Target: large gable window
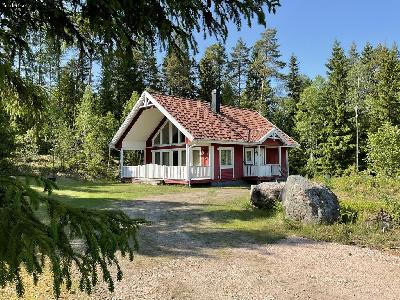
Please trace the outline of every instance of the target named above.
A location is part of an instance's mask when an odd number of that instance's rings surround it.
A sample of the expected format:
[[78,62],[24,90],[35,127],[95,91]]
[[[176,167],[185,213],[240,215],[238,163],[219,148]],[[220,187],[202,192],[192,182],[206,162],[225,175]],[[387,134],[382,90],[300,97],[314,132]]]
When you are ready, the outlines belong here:
[[173,125],[170,121],[166,121],[166,122],[156,134],[153,139],[153,146],[167,145],[180,144],[185,143],[185,135],[181,132],[179,131],[177,127]]
[[162,144],[170,144],[170,130],[169,123],[167,123],[162,129],[161,134],[162,132]]

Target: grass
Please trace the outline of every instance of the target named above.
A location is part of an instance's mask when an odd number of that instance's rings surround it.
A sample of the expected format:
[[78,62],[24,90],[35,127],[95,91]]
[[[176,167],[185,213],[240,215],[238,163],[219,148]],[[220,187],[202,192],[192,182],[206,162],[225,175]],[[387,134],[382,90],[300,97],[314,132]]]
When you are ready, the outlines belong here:
[[64,202],[78,207],[91,208],[106,208],[110,203],[110,201],[123,201],[137,199],[148,196],[187,192],[191,191],[185,186],[177,185],[157,186],[133,184],[126,184],[111,182],[100,182],[80,181],[73,179],[59,178],[57,181],[57,185],[60,189],[54,191],[53,196],[54,197]]

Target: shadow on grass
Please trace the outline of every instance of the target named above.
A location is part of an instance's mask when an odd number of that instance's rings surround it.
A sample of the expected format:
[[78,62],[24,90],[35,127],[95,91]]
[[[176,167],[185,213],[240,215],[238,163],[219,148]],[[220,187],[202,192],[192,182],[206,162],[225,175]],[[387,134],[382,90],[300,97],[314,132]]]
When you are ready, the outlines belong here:
[[71,198],[67,196],[62,196],[63,201],[80,207],[110,209],[120,209],[133,218],[144,218],[151,221],[151,225],[142,227],[140,231],[140,254],[148,256],[209,256],[212,249],[236,248],[246,248],[251,249],[258,245],[276,242],[286,237],[286,231],[281,225],[275,213],[268,212],[260,210],[221,204],[206,204],[202,203],[196,204],[177,201],[142,200],[126,201],[116,201],[111,199]]

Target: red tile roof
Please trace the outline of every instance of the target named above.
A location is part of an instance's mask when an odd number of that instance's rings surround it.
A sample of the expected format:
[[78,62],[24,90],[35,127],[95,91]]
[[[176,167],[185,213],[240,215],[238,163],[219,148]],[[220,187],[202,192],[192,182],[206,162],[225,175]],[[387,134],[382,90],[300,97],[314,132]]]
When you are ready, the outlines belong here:
[[151,96],[162,106],[167,110],[170,115],[174,118],[197,140],[208,140],[230,142],[257,142],[275,127],[287,140],[289,144],[296,145],[297,143],[268,120],[255,111],[247,109],[221,105],[221,109],[219,114],[213,112],[210,107],[210,103],[204,101],[172,96],[151,92]]

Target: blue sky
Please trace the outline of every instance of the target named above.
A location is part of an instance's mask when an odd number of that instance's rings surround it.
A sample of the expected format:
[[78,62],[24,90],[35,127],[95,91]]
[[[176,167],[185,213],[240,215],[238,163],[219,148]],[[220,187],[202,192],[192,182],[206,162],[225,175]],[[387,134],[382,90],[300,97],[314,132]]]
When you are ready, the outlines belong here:
[[[339,40],[346,51],[354,41],[361,51],[364,44],[368,41],[375,45],[379,43],[383,43],[389,46],[400,40],[400,1],[396,0],[377,1],[373,0],[281,0],[281,5],[275,15],[268,15],[267,20],[268,26],[276,28],[283,58],[286,62],[293,52],[299,59],[301,72],[313,78],[317,75],[326,75],[325,64],[329,58],[334,40]],[[259,38],[260,34],[265,28],[254,23],[251,29],[245,26],[238,32],[234,26],[230,26],[229,34],[226,45],[228,53],[241,36],[248,46],[253,44]],[[195,57],[200,58],[205,48],[215,42],[215,38],[209,38],[205,41],[200,34],[198,40],[199,48],[199,54]]]

